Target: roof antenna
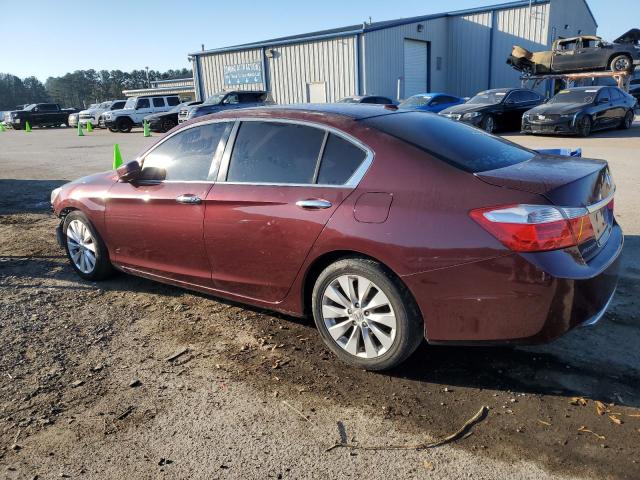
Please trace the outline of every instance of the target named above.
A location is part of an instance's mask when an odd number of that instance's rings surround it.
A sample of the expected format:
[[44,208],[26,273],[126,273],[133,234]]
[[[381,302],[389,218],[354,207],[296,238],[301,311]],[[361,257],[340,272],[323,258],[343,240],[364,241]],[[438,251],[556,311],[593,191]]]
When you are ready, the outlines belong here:
[[205,48],[204,44],[201,44],[201,50],[204,51],[205,51]]

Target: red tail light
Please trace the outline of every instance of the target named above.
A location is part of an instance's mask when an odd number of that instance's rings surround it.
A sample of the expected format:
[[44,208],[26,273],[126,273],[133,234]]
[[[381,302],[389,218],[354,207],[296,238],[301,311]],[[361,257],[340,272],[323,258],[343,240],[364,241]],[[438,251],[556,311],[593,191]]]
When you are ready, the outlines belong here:
[[[587,208],[560,207],[541,205],[509,205],[476,209],[470,212],[470,216],[508,248],[514,251],[523,252],[548,251],[578,245],[590,239],[594,238],[595,234]],[[613,200],[606,208],[613,209]]]

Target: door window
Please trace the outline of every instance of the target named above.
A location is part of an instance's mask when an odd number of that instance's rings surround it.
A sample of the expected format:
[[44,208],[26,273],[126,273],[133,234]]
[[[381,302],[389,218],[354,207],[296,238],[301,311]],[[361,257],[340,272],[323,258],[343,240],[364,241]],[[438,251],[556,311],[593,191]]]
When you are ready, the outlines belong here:
[[160,97],[154,97],[153,100],[153,106],[156,107],[164,107],[165,105],[164,99]]
[[601,89],[597,96],[596,103],[607,101],[609,101],[609,89],[605,88]]
[[205,181],[214,179],[217,172],[217,163],[232,126],[231,122],[217,122],[185,129],[170,137],[147,155],[143,161],[142,179],[154,181]]
[[334,134],[329,134],[323,154],[318,176],[317,183],[323,185],[341,185],[347,182],[366,158],[366,152],[352,143]]
[[136,109],[150,108],[150,103],[148,98],[143,98],[145,99],[139,99],[137,103]]
[[170,106],[175,106],[179,105],[180,101],[178,97],[167,97],[167,104]]
[[230,95],[226,96],[223,102],[225,104],[238,104],[239,102],[238,95],[236,94],[228,94]]
[[309,184],[313,183],[314,176],[319,155],[325,132],[316,128],[296,124],[272,122],[256,122],[252,121],[242,123],[237,134],[228,170],[227,182]]

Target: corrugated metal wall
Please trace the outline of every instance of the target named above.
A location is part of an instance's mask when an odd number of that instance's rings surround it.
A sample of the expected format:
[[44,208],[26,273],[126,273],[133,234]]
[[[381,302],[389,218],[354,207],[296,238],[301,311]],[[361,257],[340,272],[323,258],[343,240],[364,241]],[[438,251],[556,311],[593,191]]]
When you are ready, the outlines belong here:
[[[200,64],[200,83],[202,87],[202,99],[206,99],[209,96],[215,93],[231,87],[224,85],[224,80],[223,65],[230,65],[262,61],[262,53],[261,49],[252,49],[226,53],[208,54],[199,56]],[[233,89],[256,90],[265,90],[264,83],[234,86]]]
[[448,92],[456,95],[469,96],[487,88],[489,79],[489,62],[491,42],[492,11],[470,15],[452,17],[448,18],[448,34],[447,41],[448,47],[449,67],[447,73]]
[[535,6],[503,10],[495,12],[494,27],[492,74],[492,87],[513,86],[520,86],[519,78],[521,74],[504,63],[511,52],[513,45],[519,45],[531,51],[548,49],[548,34],[550,10],[550,4],[534,5]]
[[[355,57],[355,36],[269,47],[273,54],[264,59],[270,91],[278,104],[295,103],[308,102],[307,84],[325,82],[327,102],[332,102],[346,96],[355,94],[356,84]],[[262,49],[253,49],[227,53],[200,55],[200,77],[204,98],[214,93],[230,87],[224,85],[223,66],[251,62],[262,62]],[[266,89],[263,83],[240,85],[232,88],[251,90]]]
[[[430,50],[431,64],[428,72],[432,91],[446,90],[446,71],[448,67],[447,54],[446,18],[441,18],[404,25],[364,33],[363,59],[361,77],[362,93],[382,95],[395,99],[397,95],[397,81],[404,76],[404,39],[422,40],[430,42]],[[403,84],[401,79],[401,97],[404,97]],[[421,32],[417,30],[420,24],[424,27]],[[437,69],[438,62],[440,56],[440,70]]]
[[303,103],[308,101],[308,94],[307,83],[325,83],[327,102],[334,102],[343,97],[355,94],[356,90],[356,75],[355,60],[356,36],[338,38],[273,47],[274,53],[273,58],[267,58],[267,67],[272,95],[277,103]]
[[[558,37],[570,37],[582,34],[587,35],[595,35],[597,30],[597,25],[589,12],[584,0],[551,0],[550,24],[548,33],[549,43]],[[610,41],[614,39],[606,39]]]

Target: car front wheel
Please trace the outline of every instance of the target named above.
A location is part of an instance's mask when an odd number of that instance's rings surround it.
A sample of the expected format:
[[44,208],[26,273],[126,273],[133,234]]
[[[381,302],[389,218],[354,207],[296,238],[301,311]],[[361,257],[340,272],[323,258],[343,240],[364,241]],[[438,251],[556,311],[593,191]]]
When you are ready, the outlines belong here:
[[65,250],[72,266],[78,275],[84,279],[93,281],[103,279],[109,276],[112,272],[112,267],[108,256],[108,252],[101,238],[91,223],[83,213],[79,211],[73,211],[66,216],[63,225],[63,237]]
[[488,133],[493,134],[495,130],[495,121],[492,115],[487,115],[482,121],[481,125],[483,130],[484,130]]
[[577,132],[579,136],[584,137],[588,137],[591,132],[592,124],[591,120],[588,116],[584,116],[577,121]]
[[346,363],[367,370],[384,370],[397,366],[409,357],[423,340],[423,321],[414,300],[404,285],[389,271],[379,263],[372,260],[356,258],[348,258],[336,262],[325,269],[315,282],[312,301],[314,320],[323,340],[330,350]]
[[117,121],[117,126],[116,124],[118,131],[119,131],[123,133],[128,133],[132,130],[133,126],[133,122],[128,118],[122,118]]

